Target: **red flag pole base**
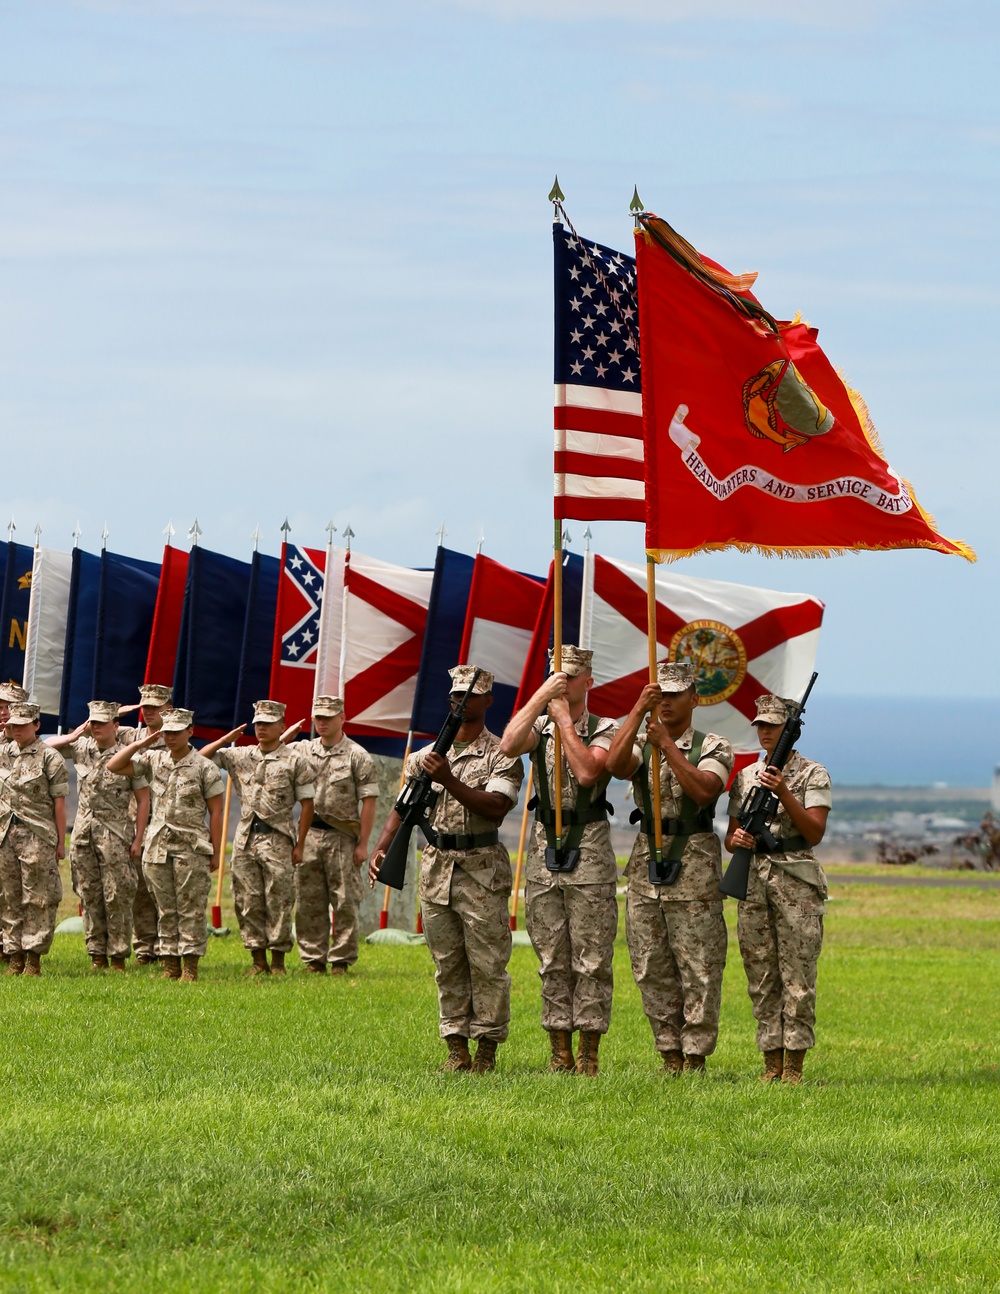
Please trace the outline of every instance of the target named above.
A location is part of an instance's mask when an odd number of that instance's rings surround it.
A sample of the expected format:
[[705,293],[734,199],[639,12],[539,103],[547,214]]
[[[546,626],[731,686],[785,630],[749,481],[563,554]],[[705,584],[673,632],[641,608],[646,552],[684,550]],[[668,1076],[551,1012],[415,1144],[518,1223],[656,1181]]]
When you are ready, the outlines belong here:
[[388,911],[383,909],[380,913],[379,929],[388,929]]
[[509,921],[509,927],[512,932],[516,931],[517,927],[517,921],[516,914],[511,914]]
[[221,929],[222,925],[221,906],[217,905],[212,905],[211,912],[211,922],[213,929]]
[[418,909],[416,924],[416,934],[423,934],[422,914],[422,910]]
[[83,914],[82,903],[78,903],[78,916],[82,916]]

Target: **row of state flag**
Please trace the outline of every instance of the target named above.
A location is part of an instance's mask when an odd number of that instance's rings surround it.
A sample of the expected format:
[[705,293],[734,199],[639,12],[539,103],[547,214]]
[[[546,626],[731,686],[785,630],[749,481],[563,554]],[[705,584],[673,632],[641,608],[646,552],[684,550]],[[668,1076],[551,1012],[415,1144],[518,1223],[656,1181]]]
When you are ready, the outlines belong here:
[[[343,696],[347,732],[375,753],[401,755],[408,738],[434,736],[447,714],[450,666],[473,661],[496,676],[490,726],[500,732],[515,709],[543,681],[552,634],[554,569],[544,576],[521,573],[482,553],[472,557],[439,545],[432,568],[410,569],[337,546],[305,548],[286,541],[279,558],[255,551],[247,562],[196,545],[187,552],[167,544],[159,564],[112,553],[65,552],[10,543],[2,551],[2,676],[23,683],[46,716],[47,727],[69,730],[84,719],[91,698],[134,702],[141,682],[172,683],[176,703],[195,710],[198,736],[213,737],[251,719],[253,701],[266,696],[286,702],[288,721],[309,720],[315,694]],[[657,577],[658,629],[662,656],[697,660],[705,724],[730,738],[742,752],[756,749],[750,724],[760,692],[799,693],[813,668],[823,607],[815,598],[680,576],[667,569]],[[595,648],[594,713],[619,718],[630,708],[646,678],[646,569],[589,552],[584,556],[565,551],[562,558],[562,637]]]

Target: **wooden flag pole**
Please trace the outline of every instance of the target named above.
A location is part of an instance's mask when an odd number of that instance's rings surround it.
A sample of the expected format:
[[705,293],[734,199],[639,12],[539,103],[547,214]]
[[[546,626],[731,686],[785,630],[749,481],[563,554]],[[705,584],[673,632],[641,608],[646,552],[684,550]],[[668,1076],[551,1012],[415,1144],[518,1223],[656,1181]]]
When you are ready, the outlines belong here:
[[[657,683],[657,658],[655,562],[647,553],[647,618],[649,682]],[[662,862],[662,820],[659,752],[655,752],[656,756],[650,760],[654,839],[653,842],[655,863],[658,870]]]
[[514,932],[517,928],[517,916],[520,886],[521,882],[529,817],[529,811],[528,804],[532,797],[533,785],[534,764],[529,760],[529,768],[528,777],[525,789],[525,802],[522,818],[513,891],[513,907],[510,919],[510,929]]
[[227,776],[227,781],[224,801],[222,827],[222,846],[221,850],[215,902],[212,908],[212,925],[214,929],[221,929],[222,925],[221,910],[226,853],[233,780],[231,776]]
[[[553,610],[553,672],[560,672],[562,667],[562,522],[558,517],[554,523]],[[557,851],[561,849],[563,829],[561,743],[559,729],[556,725],[553,739],[554,783],[555,847]]]

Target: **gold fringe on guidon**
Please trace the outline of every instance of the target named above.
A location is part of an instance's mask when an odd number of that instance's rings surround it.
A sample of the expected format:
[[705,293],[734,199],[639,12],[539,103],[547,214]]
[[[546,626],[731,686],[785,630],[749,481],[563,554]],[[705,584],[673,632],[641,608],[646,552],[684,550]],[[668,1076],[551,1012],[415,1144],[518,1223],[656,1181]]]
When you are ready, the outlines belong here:
[[[658,564],[666,564],[704,552],[734,549],[746,553],[753,553],[767,557],[792,558],[827,558],[865,551],[897,551],[903,548],[924,548],[950,555],[960,555],[972,563],[978,560],[976,552],[962,541],[941,538],[941,542],[925,541],[912,541],[905,544],[872,544],[859,542],[850,546],[773,546],[736,540],[708,543],[682,550],[646,549],[647,555]],[[908,483],[903,481],[915,506],[928,525],[936,529],[932,518],[920,507]]]

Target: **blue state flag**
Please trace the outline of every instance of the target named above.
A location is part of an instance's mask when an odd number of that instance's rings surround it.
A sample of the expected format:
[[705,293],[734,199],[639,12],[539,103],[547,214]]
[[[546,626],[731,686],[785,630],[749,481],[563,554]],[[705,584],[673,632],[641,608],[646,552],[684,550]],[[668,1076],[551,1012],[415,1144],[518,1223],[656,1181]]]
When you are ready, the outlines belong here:
[[101,573],[101,558],[78,548],[73,548],[58,722],[61,731],[70,731],[86,718],[88,702],[93,699],[117,699],[101,697],[92,691]]
[[104,551],[102,555],[91,686],[92,699],[103,699],[129,704],[138,701],[138,690],[144,679],[161,569],[160,563],[142,560]]
[[0,600],[0,680],[21,684],[24,672],[26,635],[34,554],[32,546],[9,542],[6,546],[2,596]]
[[459,662],[475,558],[446,548],[438,546],[410,727],[415,734],[437,735],[449,711],[449,699],[446,671]]
[[278,558],[254,552],[250,566],[249,583],[232,723],[233,727],[252,720],[252,708],[254,701],[269,697],[272,647],[274,634],[281,563]]
[[173,687],[174,704],[194,711],[197,735],[221,734],[230,730],[236,700],[251,569],[251,564],[195,546],[190,552],[184,597]]

